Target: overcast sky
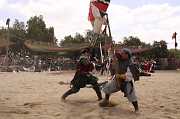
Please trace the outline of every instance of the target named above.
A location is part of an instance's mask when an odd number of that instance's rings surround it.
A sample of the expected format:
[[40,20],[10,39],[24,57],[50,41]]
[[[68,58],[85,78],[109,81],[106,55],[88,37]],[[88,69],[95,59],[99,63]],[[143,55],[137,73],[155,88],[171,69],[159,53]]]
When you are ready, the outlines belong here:
[[[154,40],[158,41],[165,40],[168,44],[168,48],[174,48],[174,41],[170,38],[172,37],[172,33],[176,31],[178,33],[177,38],[179,44],[178,48],[180,48],[180,0],[135,0],[111,0],[111,2],[108,10],[113,39],[117,42],[122,40],[123,37],[132,35],[139,37],[143,41],[147,43],[153,43]],[[78,32],[82,34],[88,29],[92,29],[90,24],[87,19],[88,15],[89,4],[89,0],[1,0],[0,5],[0,26],[5,26],[6,19],[9,18],[11,19],[11,25],[14,21],[14,19],[18,19],[25,22],[31,17],[37,15],[43,15],[45,21],[47,25],[47,27],[52,26],[55,28],[55,36],[60,40],[64,38],[64,36],[74,34]]]

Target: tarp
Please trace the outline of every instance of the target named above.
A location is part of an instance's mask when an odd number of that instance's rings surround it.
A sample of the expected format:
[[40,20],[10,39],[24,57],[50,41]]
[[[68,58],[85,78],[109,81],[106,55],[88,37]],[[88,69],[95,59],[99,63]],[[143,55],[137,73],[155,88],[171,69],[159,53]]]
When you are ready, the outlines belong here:
[[[128,48],[131,50],[132,54],[137,54],[146,52],[152,50],[152,48]],[[117,52],[121,51],[122,48],[117,48],[115,49]]]
[[16,44],[10,41],[8,43],[7,40],[3,39],[0,38],[0,48],[4,48],[11,45]]
[[60,47],[53,45],[51,45],[47,43],[43,42],[39,42],[25,41],[25,43],[24,43],[27,48],[33,51],[42,52],[59,52],[57,53],[62,52],[72,52],[81,50],[85,48],[89,47],[88,44],[74,44],[70,46]]

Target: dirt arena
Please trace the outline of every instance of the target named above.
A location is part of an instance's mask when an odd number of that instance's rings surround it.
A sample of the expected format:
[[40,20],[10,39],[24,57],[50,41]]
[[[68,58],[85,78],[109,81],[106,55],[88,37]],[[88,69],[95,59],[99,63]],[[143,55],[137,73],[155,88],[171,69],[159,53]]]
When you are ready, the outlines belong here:
[[[32,73],[32,72],[6,73],[0,72],[0,119],[180,119],[180,71],[157,71],[150,77],[141,77],[140,81],[136,82],[136,88],[139,101],[140,111],[138,114],[134,113],[132,105],[128,101],[121,92],[115,93],[111,98],[111,102],[115,105],[112,107],[107,107],[105,108],[99,107],[96,95],[94,91],[90,88],[84,88],[78,93],[74,95],[68,97],[66,102],[62,102],[60,98],[63,93],[69,88],[69,85],[60,85],[59,82],[63,82],[68,83],[72,79],[74,72],[72,71],[64,72],[52,72]],[[101,80],[107,80],[107,76],[103,76],[97,75]]]

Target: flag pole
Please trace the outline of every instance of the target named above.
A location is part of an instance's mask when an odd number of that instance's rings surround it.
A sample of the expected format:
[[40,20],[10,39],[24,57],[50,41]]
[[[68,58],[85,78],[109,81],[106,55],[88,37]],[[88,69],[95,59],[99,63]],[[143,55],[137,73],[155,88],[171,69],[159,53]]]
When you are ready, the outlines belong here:
[[176,36],[175,39],[175,51],[177,51],[177,45]]
[[100,49],[101,59],[101,63],[105,62],[104,61],[103,57],[102,48],[101,41],[100,44]]
[[177,34],[178,33],[174,32],[172,38],[173,39],[175,39],[175,52],[177,49],[177,44],[178,46],[177,42],[177,38],[176,40],[177,36],[176,38]]
[[6,63],[7,67],[9,64],[8,65],[9,52],[9,39],[10,31],[9,27],[10,23],[10,18],[8,18],[6,22],[8,32],[7,30],[7,39],[6,52],[6,61],[7,65]]

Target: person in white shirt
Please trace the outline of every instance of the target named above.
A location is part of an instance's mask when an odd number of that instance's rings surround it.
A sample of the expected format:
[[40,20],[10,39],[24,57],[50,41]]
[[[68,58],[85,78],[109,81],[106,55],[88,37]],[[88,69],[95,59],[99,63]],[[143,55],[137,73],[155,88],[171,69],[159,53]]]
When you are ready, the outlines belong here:
[[114,75],[112,79],[104,86],[103,91],[105,94],[105,98],[98,104],[101,106],[107,106],[109,103],[109,99],[111,94],[117,92],[121,90],[124,94],[125,97],[133,104],[135,111],[136,112],[140,111],[139,110],[137,98],[135,89],[134,80],[139,80],[136,78],[139,78],[138,74],[135,72],[135,68],[131,61],[131,51],[128,49],[125,48],[119,53],[114,54],[116,55],[117,60],[115,64],[116,68],[114,68]]

